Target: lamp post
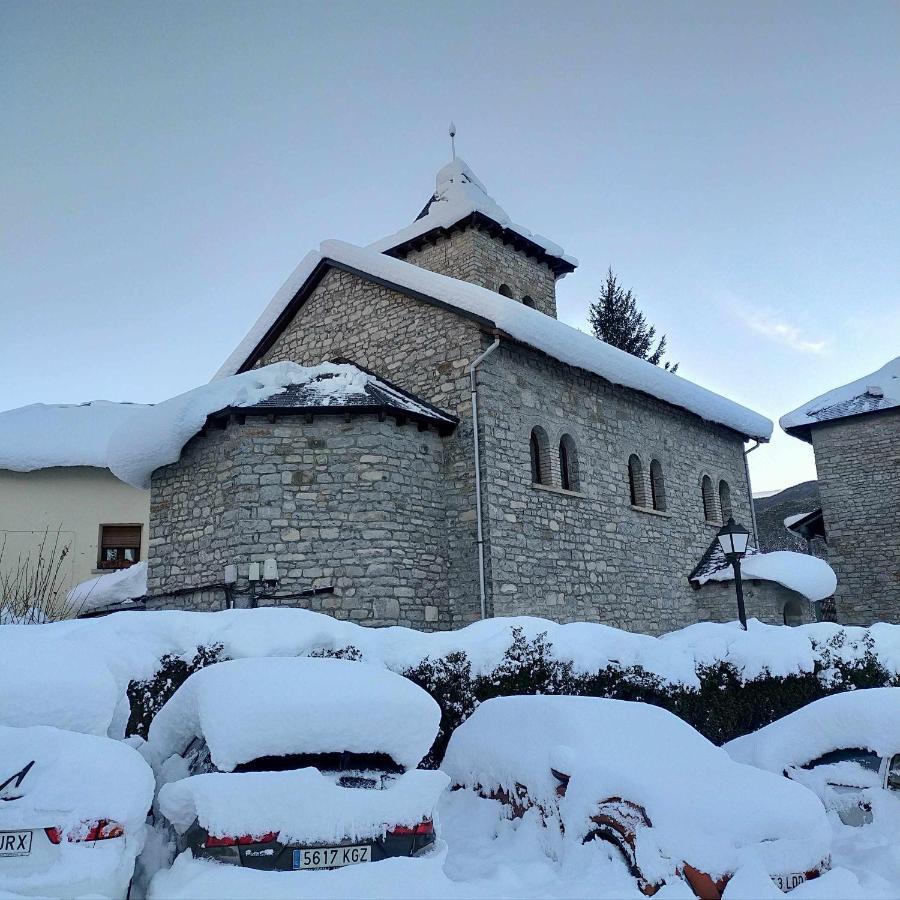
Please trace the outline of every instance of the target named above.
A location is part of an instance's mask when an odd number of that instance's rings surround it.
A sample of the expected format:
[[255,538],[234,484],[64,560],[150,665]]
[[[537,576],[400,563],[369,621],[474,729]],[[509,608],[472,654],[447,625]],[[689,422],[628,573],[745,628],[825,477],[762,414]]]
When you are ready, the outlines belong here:
[[728,521],[717,533],[717,539],[727,561],[732,565],[734,572],[737,598],[738,614],[742,629],[747,630],[746,618],[744,606],[742,581],[740,564],[747,551],[750,536],[750,532],[742,526],[735,523],[731,516]]

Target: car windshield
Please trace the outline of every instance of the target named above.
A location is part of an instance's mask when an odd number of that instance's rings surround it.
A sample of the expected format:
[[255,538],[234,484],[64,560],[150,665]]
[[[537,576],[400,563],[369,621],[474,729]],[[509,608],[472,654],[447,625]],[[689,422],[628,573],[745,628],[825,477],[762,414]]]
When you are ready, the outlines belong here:
[[383,753],[357,753],[340,751],[336,752],[308,753],[265,756],[237,765],[234,772],[261,772],[284,771],[310,767],[314,767],[323,772],[373,772],[399,774],[405,771],[391,757]]

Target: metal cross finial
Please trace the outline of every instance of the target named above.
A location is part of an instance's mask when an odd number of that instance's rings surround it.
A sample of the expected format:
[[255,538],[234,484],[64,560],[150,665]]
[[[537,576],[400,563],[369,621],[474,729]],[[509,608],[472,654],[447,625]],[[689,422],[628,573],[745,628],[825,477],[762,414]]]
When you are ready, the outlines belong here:
[[455,143],[456,129],[455,124],[451,121],[449,128],[449,132],[451,144],[451,148],[452,160],[456,160],[455,147]]

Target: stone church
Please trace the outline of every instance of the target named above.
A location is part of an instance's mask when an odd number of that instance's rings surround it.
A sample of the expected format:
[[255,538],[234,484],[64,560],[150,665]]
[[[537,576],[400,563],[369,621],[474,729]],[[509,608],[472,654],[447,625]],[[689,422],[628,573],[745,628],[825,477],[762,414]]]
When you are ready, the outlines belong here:
[[[714,616],[687,579],[725,517],[752,524],[744,444],[768,440],[773,424],[750,410],[556,321],[556,282],[576,269],[577,261],[550,241],[514,223],[463,161],[457,158],[437,174],[435,192],[412,225],[366,248],[329,240],[303,260],[216,377],[225,380],[284,360],[312,368],[307,385],[296,385],[257,404],[216,410],[183,448],[179,460],[156,470],[152,476],[148,594],[154,606],[209,609],[265,603],[301,606],[366,624],[442,629],[461,626],[483,616],[536,615],[561,621],[590,620],[655,634]],[[251,564],[275,560],[278,582],[250,582]]]

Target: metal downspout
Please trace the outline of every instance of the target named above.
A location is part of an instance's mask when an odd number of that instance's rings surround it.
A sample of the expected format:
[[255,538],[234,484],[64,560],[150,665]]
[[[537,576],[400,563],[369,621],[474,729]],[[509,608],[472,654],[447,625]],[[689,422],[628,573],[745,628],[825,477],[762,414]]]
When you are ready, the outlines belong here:
[[495,338],[493,343],[470,364],[467,369],[470,379],[473,433],[473,445],[475,480],[477,542],[479,577],[480,607],[481,620],[486,618],[486,589],[482,514],[478,406],[476,371],[477,367],[500,345],[500,338]]
[[760,446],[761,442],[755,439],[754,446],[743,452],[746,482],[747,482],[748,497],[750,505],[754,540],[757,549],[759,549],[759,541],[755,506],[752,495],[752,491],[748,461],[747,456]]

